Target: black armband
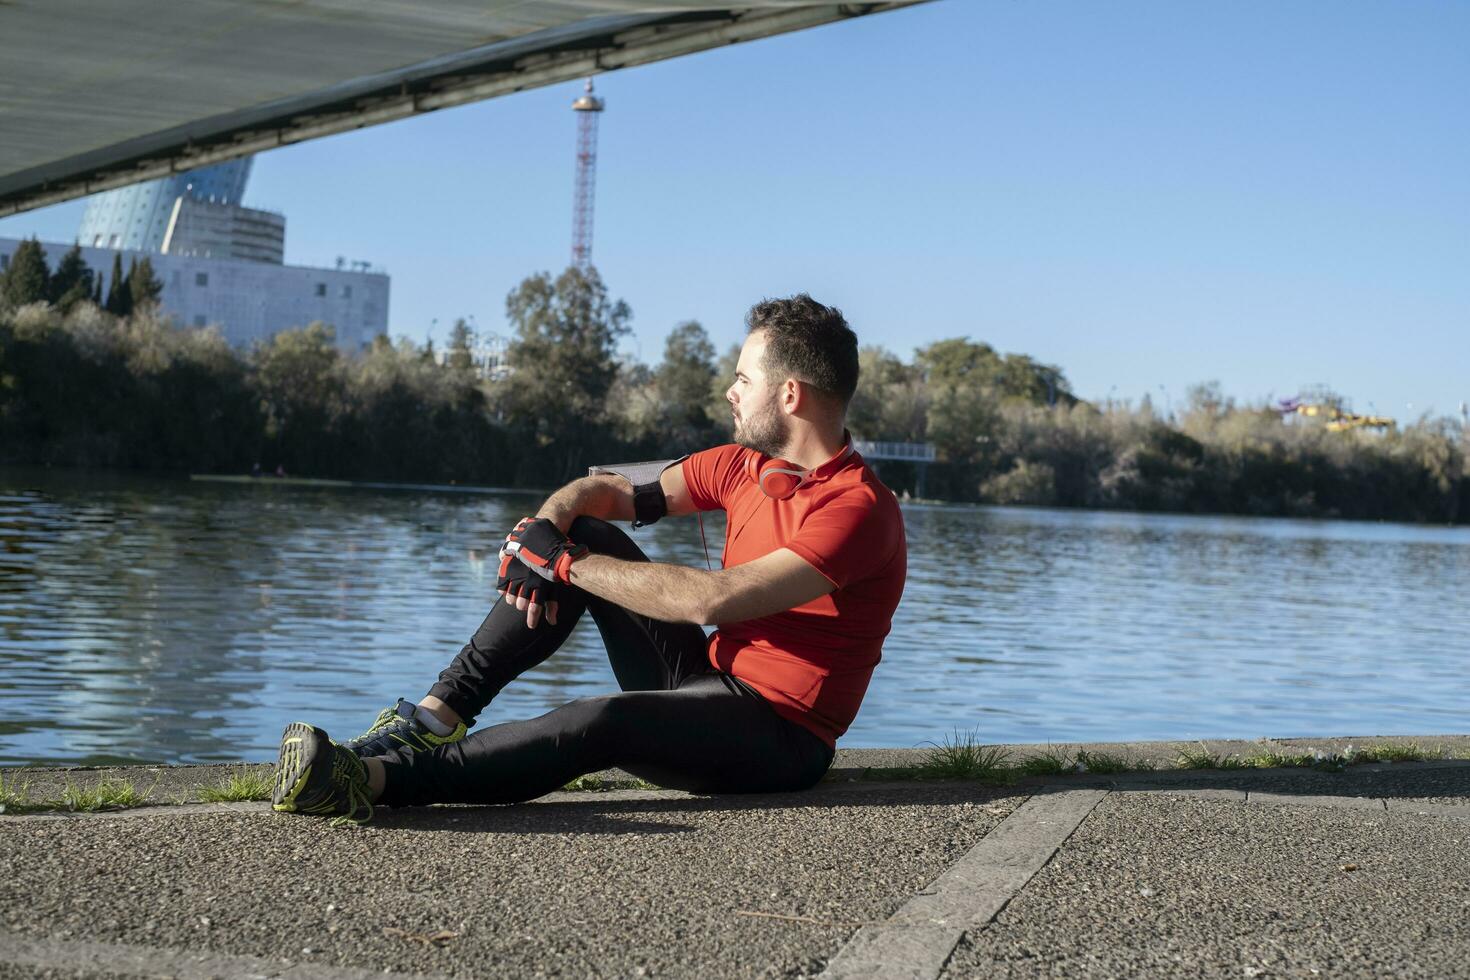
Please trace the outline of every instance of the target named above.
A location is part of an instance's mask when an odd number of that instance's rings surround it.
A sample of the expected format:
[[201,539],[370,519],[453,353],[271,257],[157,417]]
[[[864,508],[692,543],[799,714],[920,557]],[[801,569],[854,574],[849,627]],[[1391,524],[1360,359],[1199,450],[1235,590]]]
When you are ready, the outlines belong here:
[[668,468],[688,458],[687,454],[677,459],[619,464],[589,466],[588,476],[607,474],[620,476],[628,480],[633,487],[634,520],[632,526],[636,528],[654,523],[667,514],[667,499],[661,487],[661,475]]

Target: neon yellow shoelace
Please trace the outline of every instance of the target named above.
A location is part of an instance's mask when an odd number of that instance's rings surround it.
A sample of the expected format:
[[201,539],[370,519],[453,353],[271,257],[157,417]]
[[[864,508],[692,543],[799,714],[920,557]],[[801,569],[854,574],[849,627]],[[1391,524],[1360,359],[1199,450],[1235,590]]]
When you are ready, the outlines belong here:
[[382,710],[372,725],[365,734],[372,734],[386,727],[397,718],[396,706]]
[[373,815],[373,806],[370,801],[365,768],[359,759],[349,751],[337,749],[333,763],[332,782],[335,787],[344,791],[349,805],[348,812],[329,821],[329,826],[337,827],[348,826],[360,826],[370,821]]

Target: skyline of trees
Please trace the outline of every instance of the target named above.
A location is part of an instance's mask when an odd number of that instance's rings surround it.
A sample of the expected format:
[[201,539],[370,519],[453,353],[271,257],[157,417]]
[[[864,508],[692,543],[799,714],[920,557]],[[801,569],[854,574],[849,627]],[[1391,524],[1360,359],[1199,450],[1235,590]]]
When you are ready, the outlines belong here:
[[[730,415],[724,397],[740,347],[719,353],[698,321],[681,322],[668,334],[660,362],[652,365],[617,357],[617,342],[629,331],[632,309],[612,297],[595,270],[529,275],[506,299],[509,373],[483,378],[474,363],[472,331],[463,320],[453,326],[442,358],[430,346],[380,336],[361,354],[344,354],[325,323],[284,331],[244,352],[232,349],[214,329],[178,328],[157,310],[158,281],[146,259],[124,271],[116,260],[102,305],[103,281],[71,249],[51,274],[37,243],[27,242],[0,278],[0,463],[244,472],[281,466],[291,475],[548,487],[584,474],[589,464],[682,455],[731,438]],[[1258,405],[1239,405],[1211,385],[1195,386],[1178,415],[1160,416],[1150,402],[1091,404],[1075,397],[1062,369],[961,336],[920,347],[909,363],[877,345],[860,349],[861,379],[847,422],[857,439],[934,443],[940,458],[927,471],[927,495],[951,501],[1192,512],[1470,522],[1470,443],[1458,422],[1425,418],[1400,430],[1335,432]],[[917,486],[914,465],[884,461],[879,474],[898,493]]]

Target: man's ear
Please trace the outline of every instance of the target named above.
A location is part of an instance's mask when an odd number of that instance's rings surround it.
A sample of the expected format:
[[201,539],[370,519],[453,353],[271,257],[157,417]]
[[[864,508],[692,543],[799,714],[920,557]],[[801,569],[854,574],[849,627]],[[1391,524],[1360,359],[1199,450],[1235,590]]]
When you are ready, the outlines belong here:
[[788,378],[783,383],[780,395],[780,403],[783,411],[789,414],[796,414],[804,405],[810,397],[800,382],[792,378]]

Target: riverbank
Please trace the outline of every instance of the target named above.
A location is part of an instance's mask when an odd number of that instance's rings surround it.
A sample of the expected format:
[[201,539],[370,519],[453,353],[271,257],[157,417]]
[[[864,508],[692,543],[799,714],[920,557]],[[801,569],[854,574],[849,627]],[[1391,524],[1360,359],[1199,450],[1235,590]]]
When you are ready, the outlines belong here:
[[[1327,772],[1383,763],[1434,763],[1470,760],[1470,736],[1440,735],[1343,738],[1168,741],[984,745],[956,738],[927,748],[839,749],[825,783],[962,781],[1007,786],[1050,776],[1153,776],[1169,779],[1212,770],[1230,772],[1300,769]],[[246,762],[170,766],[0,766],[0,816],[92,813],[209,803],[251,802],[268,799],[272,764]],[[658,789],[629,774],[615,769],[583,776],[563,789],[569,793]]]
[[[1187,743],[1217,761],[1263,754],[1323,756],[1319,768],[1139,769],[1187,759],[1179,743],[996,747],[1018,762],[1061,754],[1132,761],[1133,769],[972,781],[912,779],[932,755],[908,750],[843,750],[831,779],[808,793],[709,798],[656,790],[557,793],[520,806],[381,810],[366,828],[336,830],[319,820],[276,815],[257,802],[160,806],[111,813],[0,817],[0,844],[12,873],[0,914],[0,977],[281,975],[346,978],[401,976],[1107,976],[1450,975],[1460,970],[1466,944],[1470,760],[1470,736]],[[172,767],[141,770],[26,770],[31,780],[153,780],[160,799],[196,796],[228,770],[221,767]],[[1350,747],[1437,754],[1429,761],[1332,766]]]
[[[449,357],[379,336],[367,350],[345,353],[322,323],[280,332],[248,352],[231,350],[218,335],[176,326],[152,310],[119,317],[81,300],[63,311],[40,301],[0,311],[0,346],[7,373],[0,433],[5,459],[20,462],[202,472],[276,471],[329,479],[474,484],[558,484],[608,460],[669,458],[728,440],[728,407],[716,378],[734,376],[734,350],[718,361],[701,326],[685,323],[680,350],[698,355],[635,368],[613,356],[617,304],[607,308],[604,284],[571,271],[555,284],[535,276],[521,286],[540,296],[567,289],[577,298],[567,308],[602,310],[613,320],[579,317],[555,327],[539,319],[518,324],[502,365],[515,380],[487,381],[473,366],[468,347],[451,348]],[[1070,393],[1060,369],[956,337],[917,350],[911,365],[877,349],[865,352],[864,380],[849,407],[848,425],[865,440],[930,444],[935,462],[881,461],[883,480],[894,489],[959,501],[1164,513],[1345,518],[1470,525],[1470,447],[1463,419],[1423,417],[1404,423],[1353,413],[1341,395],[1323,391],[1306,400],[1239,405],[1211,385],[1194,386],[1178,412],[1106,400],[1088,404]],[[554,400],[525,396],[568,376],[581,381]]]

